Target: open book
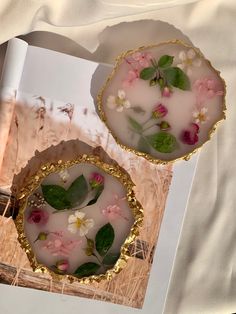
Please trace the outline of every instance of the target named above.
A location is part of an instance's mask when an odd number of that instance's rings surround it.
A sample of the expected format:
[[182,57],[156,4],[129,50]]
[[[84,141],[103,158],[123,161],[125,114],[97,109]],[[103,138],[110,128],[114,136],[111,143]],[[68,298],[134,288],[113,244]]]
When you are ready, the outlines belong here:
[[[144,159],[122,150],[115,141],[99,118],[96,112],[96,96],[98,91],[102,86],[108,74],[112,69],[111,65],[97,63],[49,50],[31,46],[19,39],[11,39],[8,44],[1,81],[0,94],[0,193],[10,196],[13,179],[35,154],[61,142],[76,139],[80,139],[93,147],[100,146],[124,168],[128,171],[136,185],[137,197],[144,207],[145,213],[144,224],[128,267],[121,271],[112,281],[89,286],[76,283],[70,284],[55,281],[43,274],[33,273],[25,255],[17,241],[17,235],[13,221],[5,217],[7,204],[0,220],[2,235],[0,246],[0,282],[10,284],[16,284],[27,287],[102,300],[137,308],[143,308],[144,313],[162,313],[172,267],[184,214],[186,208],[197,159],[196,157],[187,162],[180,161],[174,166],[169,165],[165,166],[151,164]],[[111,303],[103,304],[88,299],[86,306],[87,313],[94,313],[95,309],[104,313],[110,313],[115,305]],[[118,313],[133,313],[133,308],[120,308]]]

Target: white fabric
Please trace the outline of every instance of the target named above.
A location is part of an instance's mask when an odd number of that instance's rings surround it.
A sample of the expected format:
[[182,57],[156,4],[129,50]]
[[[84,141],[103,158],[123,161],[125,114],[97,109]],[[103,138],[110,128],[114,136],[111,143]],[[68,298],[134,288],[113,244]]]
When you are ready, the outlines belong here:
[[[222,314],[236,312],[236,278],[235,274],[236,248],[236,215],[235,211],[236,195],[235,191],[236,181],[236,164],[233,157],[236,152],[236,139],[234,128],[236,124],[235,90],[236,82],[236,37],[234,33],[236,26],[236,0],[203,0],[188,4],[183,4],[179,1],[135,1],[113,0],[109,1],[75,0],[23,0],[19,1],[1,0],[0,5],[0,44],[14,36],[37,30],[54,32],[69,37],[84,48],[89,50],[91,57],[106,62],[111,61],[123,44],[126,33],[123,28],[114,30],[114,37],[105,42],[104,37],[99,37],[99,33],[107,26],[115,25],[125,21],[135,21],[148,19],[161,20],[173,24],[189,37],[194,44],[200,48],[207,58],[211,59],[214,66],[222,72],[227,84],[227,120],[221,124],[212,139],[202,150],[179,245],[168,296],[165,313],[186,314],[196,313],[207,314]],[[151,29],[151,23],[135,23],[136,41],[132,38],[131,42],[140,46],[148,40],[142,36],[145,27],[153,37],[161,33],[161,29]],[[76,54],[76,51],[72,51],[75,46],[71,45],[71,52]],[[133,23],[127,24],[127,28],[132,27]],[[100,50],[99,41],[103,46]],[[85,50],[85,55],[89,55]]]

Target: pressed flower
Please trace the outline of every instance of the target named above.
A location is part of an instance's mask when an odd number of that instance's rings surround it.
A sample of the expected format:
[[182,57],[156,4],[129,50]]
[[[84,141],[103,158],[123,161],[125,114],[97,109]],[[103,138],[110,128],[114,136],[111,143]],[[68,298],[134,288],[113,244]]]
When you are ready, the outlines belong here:
[[134,61],[138,62],[139,66],[144,68],[149,66],[150,64],[151,58],[152,60],[152,55],[150,53],[146,52],[137,52],[133,54],[132,57]]
[[135,52],[128,58],[126,58],[126,62],[132,66],[132,68],[134,68],[140,70],[146,67],[150,66],[152,58],[152,57],[151,53],[147,52]]
[[27,219],[27,222],[31,224],[37,224],[42,225],[46,224],[49,218],[49,215],[47,211],[40,209],[33,209]]
[[137,79],[138,81],[139,75],[139,71],[134,69],[135,70],[132,70],[128,71],[128,74],[126,78],[123,82],[123,87],[130,87]]
[[49,233],[44,232],[40,232],[38,235],[38,236],[34,242],[37,242],[38,240],[41,241],[45,241],[47,238],[49,234]]
[[202,124],[206,122],[208,119],[209,121],[209,119],[206,114],[208,110],[206,107],[201,108],[200,110],[196,111],[193,112],[193,116],[195,121],[195,123],[202,123]]
[[112,95],[108,96],[107,100],[107,104],[108,108],[112,109],[116,109],[117,112],[122,112],[125,107],[127,109],[131,107],[130,101],[126,99],[126,94],[124,90],[118,90],[117,95],[118,96],[114,96]]
[[92,174],[89,180],[89,183],[92,189],[96,188],[104,184],[104,176],[96,172],[92,173]]
[[202,62],[201,58],[198,57],[196,53],[193,49],[189,49],[188,51],[181,51],[179,54],[179,58],[181,62],[176,66],[183,70],[186,70],[187,74],[190,75],[192,74],[192,67],[200,67]]
[[197,97],[197,101],[200,105],[209,99],[210,99],[216,96],[221,96],[224,94],[223,92],[218,85],[218,84],[216,80],[205,77],[206,78],[196,80],[193,85],[193,87],[196,93]]
[[128,220],[125,216],[122,209],[119,205],[120,200],[121,201],[123,201],[127,198],[126,197],[122,198],[118,198],[120,197],[116,194],[114,194],[114,202],[103,209],[102,208],[102,213],[107,219],[112,220],[122,217],[123,218],[126,220]]
[[166,131],[170,129],[171,128],[170,124],[166,121],[161,121],[159,125],[158,123],[158,125],[162,131]]
[[69,216],[68,221],[69,225],[68,226],[68,230],[72,233],[77,233],[78,230],[80,234],[80,236],[83,236],[87,234],[90,229],[94,226],[94,220],[92,219],[85,219],[85,213],[84,213],[80,211],[76,211],[74,214]]
[[161,104],[157,104],[154,108],[152,112],[152,117],[156,119],[162,118],[167,115],[168,111],[168,110],[165,106]]
[[169,87],[165,86],[162,91],[162,96],[165,97],[170,97],[172,93],[171,89]]
[[50,240],[47,240],[46,244],[44,244],[42,248],[45,249],[46,249],[54,256],[65,256],[65,257],[69,256],[69,255],[74,248],[82,243],[82,240],[70,240],[61,238],[61,236],[56,236],[54,234]]
[[64,170],[63,170],[58,173],[63,182],[66,183],[70,176],[68,170],[66,169]]
[[58,270],[63,273],[67,271],[69,267],[69,263],[68,260],[60,260],[62,261],[58,261],[55,266],[56,266],[57,270]]
[[189,128],[183,131],[180,136],[180,140],[185,144],[189,145],[193,145],[197,143],[198,141],[199,126],[195,123],[191,123]]

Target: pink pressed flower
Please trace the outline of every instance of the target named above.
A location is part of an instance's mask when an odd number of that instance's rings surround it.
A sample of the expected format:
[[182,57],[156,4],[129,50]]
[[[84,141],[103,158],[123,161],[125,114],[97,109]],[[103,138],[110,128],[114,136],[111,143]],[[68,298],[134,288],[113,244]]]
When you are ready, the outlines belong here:
[[92,174],[89,180],[89,183],[92,189],[96,188],[104,184],[104,176],[103,176],[100,174],[95,172],[93,173]]
[[47,249],[53,256],[63,256],[67,257],[76,246],[81,244],[82,242],[82,240],[74,240],[62,239],[62,237],[60,236],[56,236],[53,233],[51,241],[50,239],[47,243],[42,246],[43,249]]
[[199,126],[195,123],[191,123],[190,127],[182,132],[180,138],[181,141],[185,144],[189,145],[193,145],[197,143],[198,141]]
[[66,260],[60,260],[62,261],[58,261],[56,264],[56,267],[59,271],[64,272],[66,272],[68,270],[69,266],[69,262]]
[[129,220],[128,219],[123,213],[123,211],[122,209],[119,205],[118,203],[119,201],[123,201],[127,198],[126,197],[122,198],[119,198],[117,194],[114,194],[114,200],[113,204],[108,205],[106,208],[102,209],[102,214],[109,220],[113,220],[119,218],[124,218],[125,220]]
[[112,205],[108,205],[105,209],[102,210],[102,214],[110,220],[113,220],[117,218],[122,217],[122,209],[116,204]]
[[43,225],[47,223],[49,216],[48,212],[45,211],[40,209],[36,209],[32,210],[28,218],[27,219],[28,223],[34,224],[33,223],[41,225]]
[[137,52],[132,55],[133,60],[135,60],[140,66],[144,68],[144,67],[148,67],[150,65],[150,61],[152,58],[151,54],[147,52]]
[[123,82],[123,87],[128,87],[132,85],[139,77],[139,73],[138,70],[137,70],[133,69],[135,70],[130,70],[128,73],[127,77]]
[[150,66],[151,62],[152,56],[149,52],[137,52],[133,54],[130,57],[125,59],[128,64],[133,68],[131,69],[139,70],[139,71],[146,67]]
[[219,87],[217,81],[213,79],[205,78],[204,79],[200,79],[196,80],[193,86],[197,94],[197,99],[200,104],[202,103],[208,99],[210,99],[216,96],[221,96],[225,93],[221,90],[219,90]]
[[165,86],[162,92],[162,96],[165,97],[170,97],[172,93],[172,92],[169,87],[166,86],[166,88]]
[[157,104],[154,108],[152,112],[152,117],[156,119],[162,118],[167,115],[168,111],[168,110],[165,106],[161,104]]

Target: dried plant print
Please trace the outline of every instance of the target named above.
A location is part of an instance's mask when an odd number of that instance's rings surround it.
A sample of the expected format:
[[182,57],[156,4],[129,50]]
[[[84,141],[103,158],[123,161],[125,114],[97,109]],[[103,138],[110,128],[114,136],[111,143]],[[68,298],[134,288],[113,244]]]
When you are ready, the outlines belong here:
[[[65,281],[56,281],[47,274],[34,273],[25,254],[17,241],[17,233],[12,218],[7,217],[9,204],[1,209],[0,224],[0,235],[2,240],[0,244],[0,282],[8,284],[84,297],[116,303],[141,309],[144,301],[154,250],[156,245],[172,175],[171,166],[160,166],[151,164],[144,159],[137,157],[131,153],[124,151],[116,145],[114,140],[98,118],[87,107],[77,111],[77,107],[70,104],[63,105],[41,99],[33,98],[26,103],[17,103],[14,110],[15,120],[11,118],[8,142],[6,146],[0,177],[0,187],[9,193],[14,175],[20,173],[22,168],[26,169],[24,173],[24,177],[32,174],[43,163],[53,160],[73,158],[76,154],[92,152],[101,156],[105,161],[113,159],[129,173],[136,186],[136,196],[145,210],[144,224],[140,234],[134,245],[129,248],[132,256],[128,261],[127,266],[115,277],[110,281],[104,281],[87,285],[76,283],[69,284]],[[75,140],[69,147],[67,140],[79,139],[89,144],[78,147]],[[24,178],[20,177],[18,183],[13,183],[16,187],[24,183]],[[27,164],[34,156],[34,163],[27,168]],[[45,110],[36,112],[42,106]],[[45,152],[43,159],[41,151]],[[44,127],[40,130],[39,125]],[[59,147],[55,151],[54,147]]]

